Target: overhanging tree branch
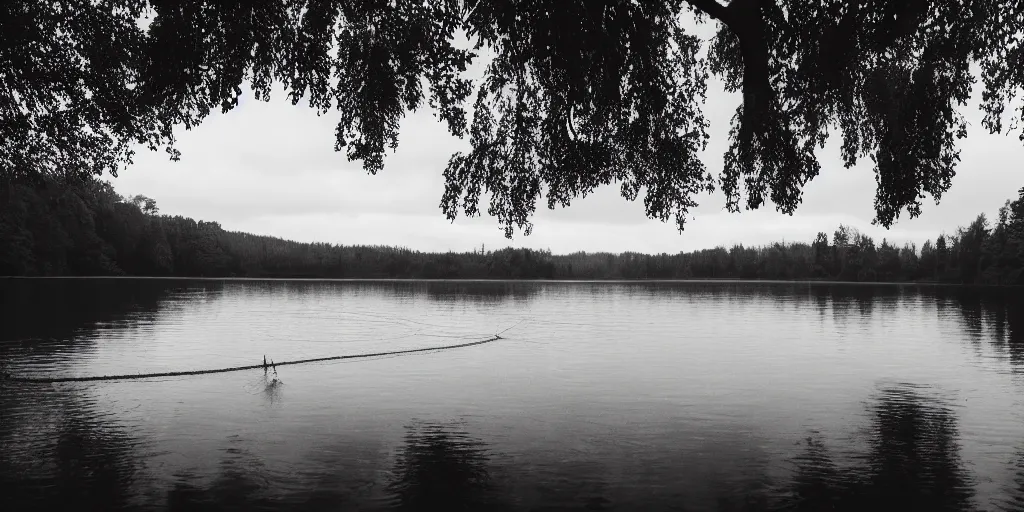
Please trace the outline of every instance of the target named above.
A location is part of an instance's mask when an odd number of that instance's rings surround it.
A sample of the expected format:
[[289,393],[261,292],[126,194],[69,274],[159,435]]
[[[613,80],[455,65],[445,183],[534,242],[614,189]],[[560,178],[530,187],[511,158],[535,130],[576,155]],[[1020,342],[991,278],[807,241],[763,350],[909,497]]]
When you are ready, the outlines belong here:
[[[384,166],[384,153],[397,147],[401,117],[428,102],[454,135],[467,134],[466,102],[475,87],[462,76],[484,46],[494,53],[487,79],[499,85],[527,73],[527,95],[492,89],[488,102],[472,106],[474,123],[488,129],[471,138],[473,159],[462,158],[445,177],[452,192],[445,214],[472,210],[488,184],[501,184],[490,205],[507,224],[520,223],[533,211],[542,187],[560,203],[615,181],[624,182],[623,196],[632,201],[643,187],[648,216],[664,219],[674,215],[681,229],[697,194],[719,185],[733,203],[745,184],[748,208],[763,205],[766,194],[787,214],[798,206],[802,187],[820,168],[815,152],[836,125],[842,133],[844,163],[871,155],[879,185],[875,206],[879,221],[888,227],[904,210],[916,217],[925,193],[937,198],[950,187],[960,155],[955,142],[968,130],[957,106],[970,100],[973,63],[983,68],[985,127],[997,128],[1008,102],[1024,90],[1024,75],[1016,71],[1024,55],[1024,5],[1018,0],[698,0],[595,3],[589,0],[490,0],[367,2],[359,0],[308,2],[308,9],[294,9],[294,0],[264,0],[241,14],[232,4],[210,0],[150,3],[155,15],[146,30],[137,23],[142,3],[122,0],[97,3],[0,2],[0,53],[7,56],[8,95],[0,97],[0,176],[114,173],[129,162],[135,144],[173,148],[175,129],[195,127],[216,108],[232,109],[245,82],[264,100],[276,81],[284,82],[293,103],[305,96],[316,109],[339,111],[336,148],[374,174]],[[743,91],[743,106],[730,133],[731,144],[719,182],[708,172],[701,155],[707,141],[706,97],[709,71],[723,77],[727,92]],[[721,30],[709,47],[685,26],[686,14],[721,22]],[[523,131],[514,142],[492,145],[491,129],[514,120]],[[572,90],[571,111],[543,107]],[[457,42],[463,32],[474,38],[475,51]],[[371,36],[366,21],[378,28]]]
[[716,0],[686,0],[689,4],[713,18],[728,24],[728,19],[730,18],[730,14],[726,6],[721,4]]

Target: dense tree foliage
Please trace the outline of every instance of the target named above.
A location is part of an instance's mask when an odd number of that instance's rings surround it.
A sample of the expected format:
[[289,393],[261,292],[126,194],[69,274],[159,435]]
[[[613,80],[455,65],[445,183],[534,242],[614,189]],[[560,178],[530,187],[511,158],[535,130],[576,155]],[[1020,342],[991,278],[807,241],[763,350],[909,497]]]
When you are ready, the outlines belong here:
[[[233,109],[245,84],[262,100],[280,83],[294,103],[304,98],[315,111],[338,115],[337,147],[372,173],[382,170],[384,154],[397,146],[399,122],[406,112],[431,104],[453,135],[469,136],[471,149],[450,158],[441,206],[447,216],[478,214],[482,197],[510,235],[515,227],[528,229],[538,199],[560,206],[603,185],[618,184],[628,200],[643,194],[648,215],[683,225],[698,193],[720,187],[731,209],[772,203],[789,213],[800,203],[803,186],[820,172],[816,152],[831,130],[840,132],[845,164],[870,156],[877,177],[876,220],[887,227],[905,210],[918,216],[923,196],[938,198],[949,188],[959,154],[954,142],[967,132],[957,108],[969,101],[973,68],[981,69],[987,130],[1002,131],[1004,110],[1024,84],[1024,3],[1014,0],[732,0],[726,5],[714,0],[435,0],[257,0],[245,3],[204,0],[103,0],[88,2],[11,0],[0,3],[0,172],[6,176],[116,172],[138,143],[173,150],[174,128],[195,126],[215,109]],[[722,176],[712,176],[699,158],[708,138],[702,105],[711,73],[723,78],[728,90],[742,93],[742,104],[734,115]],[[462,72],[485,54],[483,79],[472,84]],[[708,42],[694,35],[693,22],[714,24],[718,34]],[[465,113],[474,91],[471,120]]]
[[898,247],[883,239],[880,243],[850,227],[840,226],[833,234],[819,233],[812,243],[777,243],[762,247],[714,248],[687,253],[651,255],[634,253],[577,253],[565,255],[526,249],[483,250],[463,253],[425,253],[401,248],[303,243],[224,230],[217,223],[159,214],[154,200],[144,196],[120,197],[107,182],[89,179],[73,181],[5,184],[0,187],[0,275],[116,275],[242,277],[583,279],[677,279],[700,278],[782,279],[834,279],[856,281],[936,280],[963,283],[1024,284],[1024,188],[1016,200],[1006,202],[992,227],[983,214],[968,225],[917,248],[911,245]]

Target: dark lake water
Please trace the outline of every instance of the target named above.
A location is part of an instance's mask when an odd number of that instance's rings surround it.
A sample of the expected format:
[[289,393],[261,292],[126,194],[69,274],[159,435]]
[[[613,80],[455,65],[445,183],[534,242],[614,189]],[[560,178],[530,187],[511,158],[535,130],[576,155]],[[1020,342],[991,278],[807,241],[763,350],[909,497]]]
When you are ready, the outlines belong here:
[[146,380],[69,383],[0,383],[0,501],[11,510],[1024,510],[1024,292],[925,286],[718,282],[636,283],[213,281],[110,279],[1,280],[0,359],[12,376],[82,376],[206,369],[260,363],[264,354],[277,361],[445,345],[480,340],[512,326],[499,341],[463,349],[279,367],[277,386],[261,370]]

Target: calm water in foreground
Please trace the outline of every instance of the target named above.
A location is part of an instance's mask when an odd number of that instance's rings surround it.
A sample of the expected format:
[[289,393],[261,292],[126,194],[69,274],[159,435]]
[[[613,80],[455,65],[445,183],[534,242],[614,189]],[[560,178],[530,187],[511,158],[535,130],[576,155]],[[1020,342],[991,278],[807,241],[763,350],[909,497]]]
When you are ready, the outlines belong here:
[[16,376],[80,376],[204,369],[284,360],[451,344],[481,339],[514,325],[501,341],[468,348],[422,354],[280,367],[276,387],[260,371],[129,381],[50,384],[0,383],[0,486],[5,510],[221,510],[833,510],[1024,510],[1024,292],[918,286],[738,283],[617,283],[189,281],[173,280],[7,280],[1,280],[0,360]]

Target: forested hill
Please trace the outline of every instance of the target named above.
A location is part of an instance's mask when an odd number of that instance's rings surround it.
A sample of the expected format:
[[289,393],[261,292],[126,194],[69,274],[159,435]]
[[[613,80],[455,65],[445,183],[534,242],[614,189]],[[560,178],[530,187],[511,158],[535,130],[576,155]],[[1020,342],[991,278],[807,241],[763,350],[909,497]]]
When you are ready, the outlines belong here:
[[223,230],[217,222],[196,221],[187,217],[160,215],[154,200],[142,196],[120,197],[109,183],[92,179],[66,182],[45,179],[33,182],[3,182],[0,189],[0,275],[31,276],[104,275],[242,277],[409,278],[644,279],[727,278],[762,279],[831,279],[865,281],[933,280],[970,283],[1024,284],[1024,188],[1017,199],[1007,202],[992,225],[981,214],[971,223],[918,248],[911,245],[898,247],[883,239],[880,244],[853,229],[841,225],[831,236],[819,232],[811,243],[778,243],[762,247],[715,248],[680,254],[582,253],[559,255],[528,249],[509,249],[460,253],[426,253],[402,248],[304,243]]

